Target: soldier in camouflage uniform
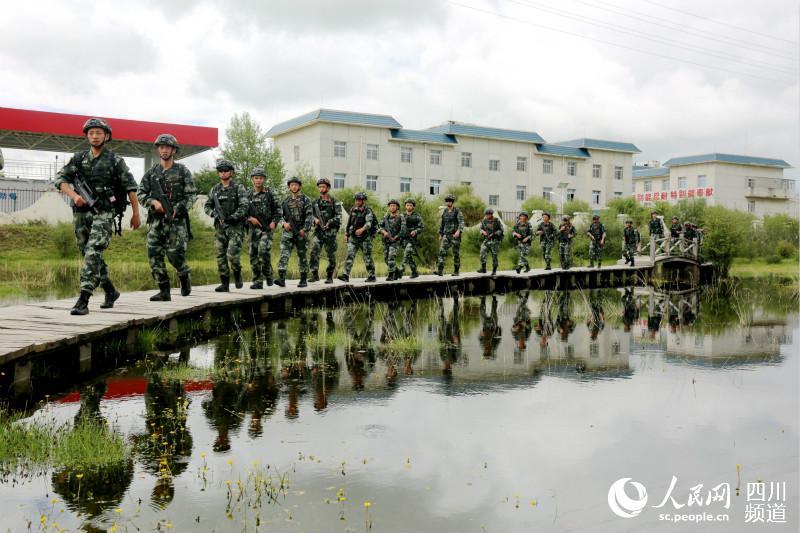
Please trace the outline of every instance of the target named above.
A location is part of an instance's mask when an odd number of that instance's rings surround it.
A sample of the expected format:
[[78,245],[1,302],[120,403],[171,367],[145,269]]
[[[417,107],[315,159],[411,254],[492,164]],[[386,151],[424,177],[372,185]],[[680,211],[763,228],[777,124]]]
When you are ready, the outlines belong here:
[[232,163],[226,160],[219,160],[216,166],[220,180],[210,191],[204,207],[205,213],[210,217],[214,218],[215,232],[215,244],[216,258],[221,284],[215,288],[215,292],[228,292],[231,270],[233,271],[236,288],[242,288],[243,284],[241,273],[240,255],[244,236],[244,222],[249,209],[248,193],[243,186],[233,181],[234,167]]
[[632,220],[628,219],[625,223],[625,227],[623,231],[623,256],[625,259],[625,263],[634,266],[634,255],[639,252],[641,240],[641,237],[638,229],[634,228]]
[[255,167],[250,174],[254,189],[248,191],[249,209],[247,220],[250,230],[250,247],[249,251],[251,268],[253,275],[253,282],[250,286],[251,289],[262,289],[264,279],[269,287],[273,284],[273,271],[271,261],[273,234],[280,217],[280,207],[275,193],[265,184],[266,174],[264,167]]
[[406,215],[404,215],[406,228],[406,233],[404,242],[402,246],[403,252],[402,262],[399,268],[398,279],[402,277],[406,264],[410,265],[411,273],[411,278],[416,278],[419,276],[414,258],[416,254],[418,239],[422,233],[424,228],[424,224],[422,216],[415,212],[416,203],[414,198],[408,198],[405,202]]
[[443,275],[444,262],[448,251],[452,246],[453,254],[453,263],[454,269],[453,276],[458,276],[460,268],[460,252],[461,236],[464,226],[464,218],[459,208],[454,207],[455,198],[452,194],[445,197],[446,208],[442,212],[441,222],[439,231],[440,247],[437,259],[437,269],[435,274],[439,276]]
[[549,213],[544,212],[542,216],[542,221],[537,228],[536,233],[540,238],[540,245],[545,263],[545,270],[551,270],[551,250],[558,237],[558,231],[555,226],[550,220],[551,217]]
[[571,266],[572,259],[571,250],[571,244],[576,235],[576,231],[568,216],[564,216],[561,224],[558,229],[559,249],[560,265],[563,270],[568,270]]
[[[164,260],[164,254],[179,274],[182,296],[188,296],[191,292],[190,269],[186,260],[186,255],[189,237],[189,213],[196,198],[196,188],[191,172],[183,164],[173,161],[180,148],[177,139],[171,134],[160,134],[154,142],[160,161],[147,170],[141,180],[138,195],[139,203],[148,209],[147,253],[153,277],[159,288],[159,292],[150,298],[151,301],[171,301],[170,283]],[[172,210],[171,214],[166,212],[167,207]]]
[[681,225],[677,216],[673,216],[671,220],[670,231],[671,240],[673,245],[678,239],[681,238],[683,230]]
[[494,211],[490,208],[486,208],[484,213],[485,215],[480,225],[480,233],[483,239],[480,249],[480,254],[481,268],[477,271],[480,273],[486,273],[487,254],[491,252],[493,266],[492,275],[495,276],[498,265],[498,256],[500,244],[503,238],[504,233],[503,226],[500,220],[494,217]]
[[[83,130],[91,148],[74,154],[59,172],[55,181],[55,188],[71,198],[73,203],[73,218],[76,243],[84,259],[80,275],[80,297],[69,313],[76,315],[88,315],[88,302],[95,288],[99,285],[105,290],[105,299],[100,308],[111,308],[120,295],[108,278],[108,270],[102,254],[110,242],[114,224],[115,208],[124,206],[125,198],[117,195],[115,188],[130,199],[133,214],[129,225],[135,230],[140,226],[139,209],[136,193],[137,186],[130,171],[122,158],[106,147],[112,136],[112,131],[105,119],[91,118],[84,123]],[[81,178],[91,190],[95,202],[92,206],[74,188],[77,178]]]
[[292,248],[296,248],[300,273],[300,280],[297,287],[306,287],[308,267],[307,260],[307,242],[313,219],[312,203],[310,199],[300,191],[303,182],[297,177],[291,177],[287,182],[290,194],[285,197],[282,204],[283,222],[284,231],[281,237],[281,253],[278,266],[279,278],[275,284],[285,288],[285,276]]
[[319,274],[320,252],[324,246],[328,261],[327,274],[325,284],[333,284],[333,276],[336,266],[337,234],[341,224],[341,214],[342,210],[341,203],[329,194],[331,183],[327,178],[320,178],[316,183],[321,196],[312,202],[312,209],[314,216],[313,223],[315,230],[311,240],[310,261],[311,277],[310,282],[319,281]]
[[664,227],[657,211],[653,211],[651,214],[651,219],[649,222],[649,232],[651,239],[663,239],[664,235]]
[[384,259],[388,268],[388,272],[387,281],[391,281],[401,279],[402,275],[400,270],[397,266],[397,255],[402,253],[402,245],[406,236],[406,220],[399,212],[399,201],[395,199],[391,199],[387,204],[388,212],[384,217],[380,225],[380,231],[383,237]]
[[530,269],[528,258],[533,237],[533,231],[532,226],[529,221],[529,214],[525,211],[521,211],[513,229],[512,235],[516,241],[519,255],[516,271],[518,274],[524,268],[527,273]]
[[365,203],[368,196],[363,192],[359,192],[354,195],[354,205],[350,211],[349,218],[345,233],[345,241],[347,245],[347,255],[344,267],[344,272],[337,278],[342,281],[349,282],[349,276],[357,251],[361,249],[368,274],[365,283],[376,282],[374,262],[372,256],[372,241],[378,224],[372,211]]
[[597,267],[601,268],[603,247],[604,247],[606,236],[605,226],[600,221],[600,217],[594,214],[592,223],[587,230],[587,234],[590,239],[590,248],[589,252],[590,268],[594,268],[594,262],[597,261]]

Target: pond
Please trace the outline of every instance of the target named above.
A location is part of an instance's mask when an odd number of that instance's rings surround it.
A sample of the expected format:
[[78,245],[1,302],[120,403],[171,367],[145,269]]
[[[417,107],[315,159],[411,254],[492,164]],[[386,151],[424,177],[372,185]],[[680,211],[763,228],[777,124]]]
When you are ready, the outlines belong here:
[[7,468],[0,484],[4,528],[11,530],[218,531],[617,531],[754,530],[798,530],[798,433],[797,296],[778,287],[740,288],[666,294],[649,288],[563,292],[541,291],[354,305],[330,309],[318,308],[216,337],[178,350],[151,353],[132,364],[53,395],[25,413],[21,423],[70,424],[88,420],[113,426],[130,446],[130,459],[105,468],[48,467],[36,472]]

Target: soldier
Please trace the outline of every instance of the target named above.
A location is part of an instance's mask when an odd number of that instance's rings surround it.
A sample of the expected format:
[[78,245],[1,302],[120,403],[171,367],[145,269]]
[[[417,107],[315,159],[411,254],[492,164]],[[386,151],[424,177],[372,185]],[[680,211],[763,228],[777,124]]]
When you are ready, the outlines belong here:
[[683,238],[689,243],[690,243],[699,236],[693,223],[686,221],[684,224]]
[[664,229],[662,221],[659,217],[659,214],[656,210],[651,213],[651,218],[649,222],[649,233],[651,239],[663,239],[664,235]]
[[486,273],[487,253],[491,253],[493,266],[492,272],[492,276],[495,276],[498,265],[498,256],[499,248],[504,233],[503,226],[500,220],[494,217],[494,211],[490,207],[484,210],[485,215],[480,225],[480,233],[483,239],[480,249],[480,254],[481,268],[477,271],[480,273]]
[[321,196],[312,202],[313,222],[315,230],[311,240],[310,260],[311,282],[319,281],[319,273],[320,251],[324,247],[326,251],[328,262],[326,284],[332,284],[336,264],[337,234],[341,224],[341,203],[328,194],[332,183],[326,178],[320,178],[316,183]]
[[362,251],[364,261],[368,274],[365,283],[376,282],[374,262],[372,256],[372,242],[377,226],[377,222],[371,209],[365,205],[367,195],[363,192],[359,192],[354,195],[354,205],[351,210],[345,233],[345,241],[347,245],[347,255],[344,267],[344,272],[337,279],[347,282],[358,250]]
[[679,238],[680,240],[682,233],[682,227],[677,216],[673,216],[671,220],[670,233],[673,245]]
[[525,211],[521,211],[517,221],[513,229],[512,236],[516,239],[519,256],[516,272],[519,273],[524,268],[527,273],[530,269],[528,258],[533,237],[533,231],[532,226],[528,220],[530,215]]
[[597,267],[600,268],[602,261],[602,250],[604,246],[606,237],[606,232],[604,224],[601,223],[599,215],[594,215],[592,222],[587,231],[587,234],[590,239],[590,246],[589,257],[590,263],[589,267],[593,269],[595,260],[597,261]]
[[399,270],[397,279],[401,278],[404,272],[405,265],[408,264],[411,269],[411,278],[416,278],[419,276],[416,263],[414,257],[416,253],[418,238],[422,233],[424,228],[424,224],[422,216],[415,212],[416,203],[414,198],[408,198],[405,202],[406,215],[404,215],[406,228],[405,240],[402,249],[404,250],[401,264]]
[[551,270],[551,249],[558,236],[558,231],[554,225],[550,220],[551,215],[545,211],[542,216],[542,221],[537,228],[536,234],[540,236],[540,243],[545,263],[545,270]]
[[313,218],[312,203],[310,199],[300,191],[303,182],[297,177],[291,177],[287,182],[290,194],[285,197],[282,203],[283,223],[283,232],[280,245],[281,254],[278,266],[279,277],[275,282],[278,286],[285,287],[285,276],[292,248],[296,248],[300,272],[300,280],[297,287],[306,287],[308,267],[307,260],[307,234],[311,229]]
[[144,173],[140,185],[138,195],[139,203],[148,209],[147,253],[153,277],[159,288],[159,292],[150,298],[151,301],[171,301],[170,284],[164,260],[164,254],[177,271],[179,276],[182,296],[188,296],[191,292],[190,269],[186,260],[186,255],[189,237],[189,213],[196,198],[196,188],[191,172],[183,164],[173,161],[179,150],[179,144],[175,136],[168,134],[160,134],[154,142],[160,161]]
[[248,192],[249,210],[247,219],[250,229],[250,247],[249,251],[253,282],[249,288],[254,289],[262,289],[264,278],[268,286],[273,286],[273,271],[271,261],[273,234],[280,217],[280,209],[276,195],[265,185],[266,173],[264,167],[255,167],[251,172],[251,179],[254,188]]
[[[71,198],[73,203],[73,219],[76,243],[84,259],[80,274],[80,297],[69,313],[73,315],[88,315],[88,301],[97,285],[103,286],[106,298],[100,308],[111,308],[120,295],[108,278],[108,270],[102,254],[110,243],[116,214],[124,211],[126,194],[132,206],[131,228],[136,229],[140,226],[139,208],[136,195],[137,185],[124,160],[105,146],[112,138],[112,129],[105,120],[93,117],[84,123],[83,132],[89,143],[90,149],[75,153],[65,166],[60,170],[55,181],[55,188]],[[75,188],[82,189],[84,184],[90,197],[84,198]]]
[[386,281],[391,281],[401,279],[402,275],[396,264],[397,255],[401,253],[402,245],[406,235],[406,223],[405,219],[399,212],[399,201],[395,199],[391,199],[387,204],[388,212],[384,217],[380,225],[380,230],[383,237],[384,259],[388,268],[388,275]]
[[639,230],[633,227],[633,222],[630,218],[625,221],[625,227],[623,231],[623,255],[625,259],[625,264],[631,263],[629,264],[634,267],[634,255],[640,252],[641,238]]
[[245,217],[249,210],[248,194],[245,188],[232,180],[235,171],[233,163],[223,159],[217,162],[216,168],[221,182],[213,186],[204,207],[205,213],[210,217],[214,218],[215,234],[215,248],[217,265],[221,283],[214,291],[219,292],[228,292],[231,269],[233,272],[236,288],[242,288],[243,284],[241,273],[240,255],[244,234],[244,223]]
[[445,197],[446,208],[442,212],[441,222],[439,231],[440,247],[438,254],[436,275],[440,276],[443,275],[444,262],[447,254],[448,249],[452,247],[453,253],[453,261],[454,269],[453,276],[458,276],[460,267],[460,252],[461,236],[464,226],[464,217],[460,210],[454,206],[455,197],[450,194]]
[[565,215],[558,230],[560,265],[563,270],[568,270],[571,266],[572,257],[571,254],[571,243],[576,235],[576,231],[570,220],[569,216]]

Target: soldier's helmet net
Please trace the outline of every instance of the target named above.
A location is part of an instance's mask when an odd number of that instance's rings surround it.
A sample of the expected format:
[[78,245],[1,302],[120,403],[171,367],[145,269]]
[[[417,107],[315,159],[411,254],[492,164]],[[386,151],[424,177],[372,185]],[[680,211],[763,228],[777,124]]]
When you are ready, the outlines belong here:
[[411,204],[412,206],[416,206],[416,202],[414,198],[408,198],[405,200],[405,204]]
[[85,136],[89,129],[95,128],[99,128],[105,131],[109,136],[108,140],[110,141],[112,138],[112,130],[110,126],[107,121],[101,118],[94,117],[87,120],[84,124],[82,130]]
[[399,202],[398,200],[393,198],[394,199],[390,199],[387,203],[387,206],[394,204],[398,207],[400,206]]
[[330,180],[328,178],[322,177],[324,178],[319,178],[316,183],[317,186],[324,185],[325,185],[329,188],[330,188],[331,184]]
[[367,197],[366,193],[362,192],[358,192],[353,195],[354,200],[362,200],[366,201]]
[[293,183],[297,183],[297,184],[302,186],[302,181],[296,176],[291,176],[287,181],[287,186]]
[[455,200],[455,199],[454,195],[450,194],[449,194],[444,198],[445,202],[454,202]]
[[159,146],[164,145],[172,147],[176,153],[179,149],[179,144],[177,139],[174,135],[168,134],[161,134],[154,140],[154,146],[158,147]]
[[484,212],[485,215],[492,214],[492,215],[494,214],[494,210],[491,208],[486,208]]
[[522,216],[529,217],[529,213],[528,212],[523,210],[524,211],[520,211],[519,216]]
[[259,176],[266,178],[266,172],[264,168],[259,166],[256,166],[251,172],[250,177]]
[[222,160],[217,161],[216,166],[217,167],[215,167],[217,171],[234,171],[235,169],[234,165],[229,161],[224,159],[220,159]]

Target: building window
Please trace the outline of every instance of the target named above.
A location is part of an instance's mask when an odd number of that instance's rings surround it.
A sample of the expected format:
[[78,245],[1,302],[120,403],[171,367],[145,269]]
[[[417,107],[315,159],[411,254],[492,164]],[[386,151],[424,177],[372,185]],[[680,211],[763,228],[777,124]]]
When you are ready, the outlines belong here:
[[748,203],[748,212],[753,213],[755,213],[756,209],[755,210],[756,204],[757,203],[753,200],[749,200]]
[[490,206],[498,206],[499,204],[499,195],[489,195],[488,202]]
[[707,179],[706,175],[698,175],[697,178],[697,187],[700,188],[705,188],[707,185]]
[[596,206],[600,205],[601,191],[599,190],[594,190],[593,189],[591,199],[592,197],[592,204]]
[[294,145],[293,149],[294,161],[294,162],[298,162],[300,159],[300,149],[299,145]]
[[464,186],[471,186],[471,181],[461,181],[460,184]]
[[661,182],[661,191],[668,191],[670,186],[670,182],[669,179],[663,179]]
[[793,190],[794,188],[794,181],[792,180],[791,180],[786,179],[782,180],[782,188],[785,190]]
[[679,177],[678,180],[678,188],[681,189],[686,189],[687,187],[687,178],[685,177]]
[[623,193],[619,191],[615,191],[613,194],[615,199],[619,199],[622,198]]
[[601,165],[597,164],[593,164],[592,167],[592,177],[595,178],[600,178],[602,177],[601,172]]
[[403,193],[409,193],[411,190],[411,178],[409,177],[401,177],[400,180],[400,192]]
[[366,160],[373,160],[378,161],[378,152],[379,148],[377,144],[366,144]]
[[552,191],[552,187],[543,187],[543,191],[542,195],[544,199],[548,201],[552,201],[552,195],[553,195]]
[[430,153],[430,165],[441,165],[441,161],[442,151],[440,150],[431,150]]
[[401,147],[401,157],[400,159],[401,163],[411,163],[412,161],[412,157],[413,149],[410,147]]
[[570,176],[576,176],[577,174],[577,163],[575,162],[568,162],[567,165],[567,174]]
[[468,168],[472,167],[472,154],[468,152],[462,152],[461,155],[461,166],[464,167]]
[[566,198],[567,201],[572,201],[575,199],[576,189],[567,189],[567,193]]
[[746,181],[746,186],[749,188],[754,188],[755,186],[755,179],[753,178],[747,178]]
[[643,182],[644,190],[644,192],[651,192],[652,190],[652,182],[648,180]]
[[542,170],[543,174],[552,174],[553,172],[553,160],[545,159],[543,161],[543,168]]
[[516,199],[520,201],[524,201],[526,198],[526,186],[521,185],[517,185],[516,188]]
[[346,174],[334,174],[333,184],[333,188],[336,189],[341,189],[345,188]]
[[435,196],[440,194],[440,192],[441,180],[432,180],[434,179],[430,180],[430,194]]
[[334,157],[338,157],[345,158],[346,156],[346,141],[334,141]]
[[518,156],[517,159],[516,167],[517,171],[519,171],[523,172],[527,171],[527,157]]
[[499,171],[499,165],[500,161],[495,159],[491,159],[490,161],[489,159],[489,170],[492,171]]
[[367,175],[366,178],[366,189],[369,191],[377,191],[377,184],[378,176],[376,175]]
[[621,166],[615,166],[614,169],[614,178],[617,180],[622,180],[623,178],[623,167]]

